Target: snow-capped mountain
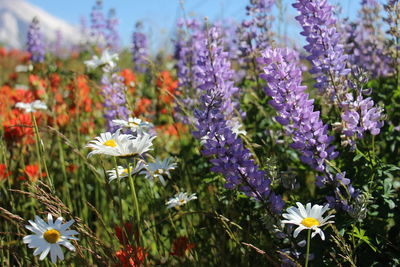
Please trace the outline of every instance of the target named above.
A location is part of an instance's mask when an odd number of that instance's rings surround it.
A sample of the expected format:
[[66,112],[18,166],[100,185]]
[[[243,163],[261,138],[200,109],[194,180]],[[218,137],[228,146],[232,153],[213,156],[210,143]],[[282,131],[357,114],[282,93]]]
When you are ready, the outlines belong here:
[[27,32],[30,23],[35,16],[39,19],[41,31],[43,33],[46,43],[53,43],[57,37],[57,31],[61,31],[62,41],[63,44],[74,44],[79,42],[81,37],[79,29],[33,5],[23,0],[0,0],[0,43],[8,47],[21,49],[25,48]]

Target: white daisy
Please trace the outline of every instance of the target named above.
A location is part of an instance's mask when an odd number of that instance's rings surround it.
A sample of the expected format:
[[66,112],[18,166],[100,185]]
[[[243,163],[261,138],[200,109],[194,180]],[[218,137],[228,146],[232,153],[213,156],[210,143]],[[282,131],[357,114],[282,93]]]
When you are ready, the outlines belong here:
[[[115,168],[107,171],[108,177],[110,182],[118,178],[121,179],[127,177],[128,177],[128,168],[122,167],[123,166],[118,166],[117,171],[118,169],[118,176]],[[132,165],[130,168],[131,175],[133,175],[139,173],[142,169],[146,168],[145,162],[141,161],[139,161],[134,168]]]
[[195,193],[189,196],[188,195],[186,192],[181,192],[174,197],[169,199],[166,203],[168,209],[170,208],[177,207],[181,206],[194,199],[197,199],[197,197]]
[[115,120],[112,121],[114,125],[122,127],[131,129],[132,133],[137,132],[143,133],[143,131],[149,129],[147,128],[151,128],[152,124],[149,123],[138,118],[135,118],[129,117],[128,120],[123,120],[119,119]]
[[57,258],[64,260],[64,255],[61,249],[60,244],[72,251],[75,251],[75,247],[67,240],[78,240],[78,238],[71,236],[79,233],[74,230],[66,230],[74,223],[73,219],[62,225],[63,219],[62,217],[57,218],[53,223],[53,218],[51,214],[48,215],[47,223],[43,221],[39,216],[35,216],[35,221],[28,220],[31,225],[24,226],[29,230],[36,234],[25,236],[22,241],[27,244],[29,248],[36,248],[33,254],[35,256],[41,254],[38,260],[43,260],[48,254],[50,251],[51,261],[56,264]]
[[31,64],[27,65],[17,65],[15,68],[15,72],[25,72],[32,71],[33,69],[33,65]]
[[108,67],[111,69],[112,69],[117,66],[116,65],[115,60],[116,62],[119,58],[118,54],[110,54],[110,53],[107,49],[105,50],[104,50],[100,58],[96,55],[94,55],[92,59],[84,62],[88,69],[95,69],[100,66],[103,66]]
[[85,146],[94,150],[87,155],[88,158],[95,154],[101,154],[120,157],[126,157],[130,156],[141,155],[146,152],[152,149],[152,142],[156,136],[151,136],[148,134],[139,135],[135,137],[129,134],[120,134],[120,129],[112,134],[110,132],[102,133],[97,137]]
[[288,213],[284,213],[282,216],[288,220],[283,220],[282,223],[287,224],[293,224],[298,225],[294,232],[295,239],[301,231],[305,229],[313,229],[312,238],[318,233],[323,241],[326,237],[320,227],[330,223],[334,223],[334,221],[327,221],[335,216],[334,215],[330,215],[324,218],[322,217],[325,212],[329,209],[329,203],[324,206],[318,205],[313,205],[311,208],[311,203],[307,203],[305,208],[300,202],[296,202],[297,207],[291,207],[287,209]]
[[34,111],[41,110],[46,110],[47,108],[46,104],[43,102],[39,100],[36,100],[30,103],[27,103],[19,102],[15,104],[15,107],[21,109],[22,109],[27,113],[36,112]]
[[173,160],[172,158],[167,158],[161,161],[157,156],[156,161],[157,162],[152,163],[148,163],[147,169],[146,170],[141,172],[141,174],[145,174],[146,176],[145,177],[151,180],[154,178],[158,178],[165,187],[166,183],[163,176],[164,175],[171,177],[170,170],[174,170],[177,166],[177,165]]

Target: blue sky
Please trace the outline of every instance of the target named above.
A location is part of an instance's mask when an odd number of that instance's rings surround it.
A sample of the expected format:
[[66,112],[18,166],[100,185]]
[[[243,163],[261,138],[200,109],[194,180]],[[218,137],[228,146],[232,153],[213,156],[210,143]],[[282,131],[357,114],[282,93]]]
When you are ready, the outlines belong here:
[[[187,16],[196,16],[200,18],[207,17],[212,21],[232,18],[239,21],[245,18],[245,7],[250,0],[141,0],[103,0],[103,7],[106,15],[110,8],[115,8],[120,21],[119,29],[124,45],[128,47],[134,26],[137,21],[142,21],[146,27],[146,30],[149,35],[150,43],[157,46],[164,46],[168,44],[174,32],[174,28],[177,18],[181,17],[183,13],[180,2],[183,2],[184,9]],[[86,17],[89,24],[89,14],[96,0],[27,0],[27,1],[68,22],[75,25],[79,25],[79,21],[82,16]],[[295,0],[283,0],[283,4],[286,18],[280,28],[292,36],[296,36],[299,31],[298,25],[292,17],[296,14],[291,5]],[[353,18],[355,17],[359,5],[357,0],[330,0],[331,4],[340,2],[343,8],[342,16]],[[273,13],[278,17],[278,11],[276,8]],[[274,25],[277,31],[278,24]]]

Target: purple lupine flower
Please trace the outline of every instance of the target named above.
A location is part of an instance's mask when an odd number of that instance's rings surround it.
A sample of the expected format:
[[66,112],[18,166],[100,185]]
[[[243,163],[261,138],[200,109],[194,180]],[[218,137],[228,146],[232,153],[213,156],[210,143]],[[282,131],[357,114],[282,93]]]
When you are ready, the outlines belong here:
[[336,29],[336,20],[333,15],[333,8],[327,1],[321,0],[314,1],[310,0],[298,0],[293,6],[301,13],[296,18],[304,29],[300,34],[306,36],[308,44],[303,48],[312,55],[306,58],[311,62],[312,66],[310,72],[316,76],[316,82],[315,87],[319,89],[321,93],[326,92],[332,96],[336,96],[338,88],[335,88],[339,78],[350,73],[350,69],[346,68],[346,64],[348,57],[344,52],[344,46],[340,44],[340,35]]
[[107,46],[110,50],[115,52],[119,50],[120,46],[120,37],[117,29],[119,22],[118,17],[117,19],[115,9],[110,9],[109,14],[107,20],[107,31],[106,40]]
[[[323,187],[328,186],[332,188],[335,195],[327,198],[330,204],[349,210],[348,199],[356,196],[356,192],[350,183],[349,179],[345,178],[345,173],[337,174],[334,178],[330,173],[325,161],[335,159],[338,154],[330,144],[334,137],[328,136],[328,126],[323,124],[318,111],[314,111],[314,100],[309,98],[309,94],[305,93],[306,87],[301,85],[302,79],[302,73],[300,64],[298,54],[288,49],[283,49],[279,48],[275,49],[269,48],[262,53],[262,57],[258,59],[259,64],[263,65],[263,73],[259,76],[266,81],[267,85],[265,89],[266,94],[273,98],[269,102],[278,112],[276,119],[284,128],[286,134],[292,138],[293,142],[290,146],[300,151],[302,155],[300,160],[323,174],[317,177],[316,183],[318,187]],[[346,192],[350,193],[349,197]]]
[[273,35],[271,29],[272,27],[273,17],[271,13],[272,8],[276,1],[274,0],[250,0],[249,4],[246,8],[246,12],[248,19],[243,21],[240,26],[237,27],[235,41],[238,47],[237,52],[238,50],[237,63],[240,67],[234,80],[239,81],[246,77],[246,73],[248,69],[254,69],[255,72],[259,72],[253,68],[255,68],[255,55],[257,51],[261,51],[268,47],[271,43]]
[[35,63],[40,63],[44,61],[45,52],[43,36],[41,32],[40,33],[40,28],[39,21],[37,17],[34,17],[29,27],[27,35],[27,50],[31,55],[30,60]]
[[129,117],[129,111],[126,106],[126,98],[125,94],[127,89],[124,84],[124,80],[114,69],[110,72],[105,72],[102,77],[101,83],[102,85],[101,89],[101,93],[104,99],[104,104],[105,112],[104,116],[106,120],[107,124],[108,131],[112,132],[116,131],[119,127],[114,125],[112,121],[116,119],[120,119],[127,120]]
[[220,173],[224,175],[226,179],[225,187],[231,189],[238,187],[247,195],[261,201],[268,201],[273,211],[280,212],[283,207],[283,202],[281,198],[270,191],[270,180],[265,172],[259,169],[252,158],[252,154],[244,147],[242,139],[237,136],[227,124],[227,119],[233,116],[234,105],[232,97],[237,90],[233,85],[230,63],[227,59],[228,55],[223,50],[219,32],[216,28],[211,28],[207,33],[206,37],[199,47],[197,52],[199,56],[197,66],[200,77],[203,81],[198,87],[203,93],[200,106],[195,112],[195,116],[197,120],[196,126],[197,130],[193,134],[203,144],[202,154],[207,157],[216,156],[209,161],[213,164],[212,171]]
[[198,59],[200,55],[198,52],[204,47],[205,34],[201,23],[195,19],[190,19],[186,20],[178,20],[178,32],[175,44],[175,55],[178,80],[179,84],[178,89],[180,93],[178,97],[178,101],[179,105],[176,106],[175,111],[176,111],[175,115],[177,119],[183,123],[188,124],[194,123],[193,115],[191,112],[198,107],[200,97],[202,92],[197,87],[203,82],[197,72],[203,69],[196,67],[200,62]]
[[275,4],[275,0],[250,0],[250,5],[246,6],[247,11],[247,15],[251,17],[251,20],[245,22],[245,25],[248,26],[249,31],[254,38],[256,45],[256,49],[263,50],[268,47],[272,38],[272,31],[270,30],[272,26],[273,18],[271,14],[270,15],[273,5]]
[[104,41],[105,35],[106,23],[105,18],[103,12],[103,7],[102,0],[97,0],[95,5],[94,5],[90,14],[91,22],[91,34],[92,38],[96,41],[97,44],[101,45]]
[[393,72],[393,68],[390,66],[391,62],[391,58],[386,54],[385,39],[384,33],[381,29],[381,25],[379,24],[381,8],[379,4],[376,0],[363,0],[361,3],[361,9],[359,13],[360,18],[356,23],[348,25],[347,30],[349,31],[346,43],[352,44],[348,51],[350,64],[358,66],[369,72],[374,77],[387,76]]
[[397,84],[400,84],[400,58],[399,54],[400,48],[400,26],[399,28],[400,22],[400,0],[390,0],[384,7],[385,12],[387,13],[387,17],[383,18],[389,28],[387,32],[391,37],[388,44],[388,53],[392,59],[392,68],[395,70],[397,78]]
[[136,29],[132,36],[132,58],[134,65],[134,70],[137,72],[142,73],[146,72],[147,68],[147,63],[148,51],[147,36],[143,33],[141,31],[142,25],[139,21],[135,27]]
[[[311,54],[307,58],[311,63],[312,67],[310,73],[315,75],[316,82],[315,87],[319,88],[320,92],[329,95],[334,105],[339,108],[342,121],[337,129],[343,131],[341,136],[345,141],[341,144],[350,144],[353,150],[355,147],[355,139],[363,137],[363,132],[369,130],[373,135],[380,132],[376,129],[383,126],[382,117],[382,110],[376,107],[371,99],[363,100],[364,93],[362,88],[352,86],[350,83],[350,75],[351,70],[346,67],[348,57],[344,51],[344,47],[340,42],[342,39],[341,35],[336,28],[336,20],[333,14],[333,7],[324,0],[298,0],[293,6],[301,13],[296,18],[300,23],[303,28],[301,34],[305,36],[308,43],[304,48]],[[363,107],[369,109],[362,112],[355,100],[361,103],[369,103]],[[372,128],[367,127],[362,123],[365,121],[369,122],[371,119],[377,122],[373,124]],[[349,136],[350,131],[345,131],[349,126],[353,129],[357,129],[357,132],[353,132],[354,136]],[[358,116],[354,115],[358,112]],[[353,127],[356,123],[357,127]]]
[[309,98],[308,94],[305,93],[306,86],[301,86],[302,78],[302,73],[297,53],[288,49],[273,49],[269,48],[262,53],[262,57],[258,59],[258,62],[263,65],[263,73],[259,76],[267,82],[267,86],[265,89],[266,94],[273,98],[269,102],[279,113],[276,119],[285,129],[287,135],[292,136],[293,142],[290,147],[297,149],[302,153],[301,160],[318,171],[324,171],[326,168],[325,159],[334,159],[338,154],[330,144],[333,138],[327,134],[328,126],[324,125],[320,117],[319,111],[314,111],[314,100]]
[[351,212],[354,207],[350,204],[350,200],[356,200],[360,194],[360,191],[352,186],[350,179],[345,177],[346,173],[347,172],[337,173],[334,177],[331,173],[327,172],[322,176],[316,176],[316,182],[317,186],[320,186],[328,184],[332,185],[333,187],[334,196],[327,196],[326,198],[331,207],[339,208],[345,211]]

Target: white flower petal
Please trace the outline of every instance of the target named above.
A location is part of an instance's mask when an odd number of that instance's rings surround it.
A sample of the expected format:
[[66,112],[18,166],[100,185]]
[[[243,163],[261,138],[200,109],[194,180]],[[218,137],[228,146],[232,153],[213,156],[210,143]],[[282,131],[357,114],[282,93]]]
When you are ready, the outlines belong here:
[[39,258],[39,260],[43,260],[48,254],[50,251],[50,247],[51,249],[50,244],[49,246],[45,248],[43,252],[41,254]]

